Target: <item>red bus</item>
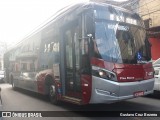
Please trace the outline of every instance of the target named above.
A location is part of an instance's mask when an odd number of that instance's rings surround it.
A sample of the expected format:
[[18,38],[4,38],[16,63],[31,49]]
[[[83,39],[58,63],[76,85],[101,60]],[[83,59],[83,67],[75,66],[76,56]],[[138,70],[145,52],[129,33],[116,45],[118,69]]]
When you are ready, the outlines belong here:
[[6,72],[6,79],[14,87],[21,88],[49,96],[52,103],[56,103],[59,101],[66,101],[77,104],[111,103],[132,98],[149,94],[153,92],[154,80],[154,72],[151,61],[150,44],[148,40],[142,19],[136,14],[122,8],[102,3],[86,2],[88,3],[80,3],[68,6],[61,10],[48,22],[14,47],[7,51],[4,56],[4,64]]

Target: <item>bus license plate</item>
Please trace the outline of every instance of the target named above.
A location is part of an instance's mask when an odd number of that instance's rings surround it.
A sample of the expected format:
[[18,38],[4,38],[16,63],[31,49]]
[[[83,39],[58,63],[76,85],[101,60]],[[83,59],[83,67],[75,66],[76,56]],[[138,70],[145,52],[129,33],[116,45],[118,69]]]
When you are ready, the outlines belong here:
[[134,96],[136,97],[143,96],[144,95],[144,91],[137,91],[139,92],[134,92]]

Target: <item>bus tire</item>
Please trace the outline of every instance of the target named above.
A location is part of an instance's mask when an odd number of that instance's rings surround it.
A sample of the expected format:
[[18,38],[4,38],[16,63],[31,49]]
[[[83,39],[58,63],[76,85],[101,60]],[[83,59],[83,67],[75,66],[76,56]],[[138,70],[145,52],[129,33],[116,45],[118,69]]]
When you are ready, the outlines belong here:
[[57,94],[55,85],[51,84],[53,85],[50,85],[49,92],[49,96],[51,103],[56,104],[60,103],[59,102],[57,98]]

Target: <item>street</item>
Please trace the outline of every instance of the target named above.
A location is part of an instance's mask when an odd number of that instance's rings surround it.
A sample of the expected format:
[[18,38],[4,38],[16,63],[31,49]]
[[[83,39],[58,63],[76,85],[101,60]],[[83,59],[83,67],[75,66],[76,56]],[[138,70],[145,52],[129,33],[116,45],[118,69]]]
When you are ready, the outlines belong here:
[[[0,84],[2,91],[1,95],[3,103],[2,104],[2,111],[159,111],[160,109],[160,97],[153,95],[150,96],[137,98],[129,100],[111,104],[102,104],[90,105],[80,106],[68,103],[63,102],[59,105],[54,105],[49,102],[49,99],[44,96],[38,95],[34,93],[19,89],[17,90],[13,90],[11,85],[4,83],[2,84]],[[72,119],[70,120],[77,119],[83,119],[80,117],[71,117],[73,118],[68,117],[64,118],[62,115],[62,117],[58,117],[54,118],[55,119]],[[83,116],[83,113],[81,116],[86,120],[91,119],[91,118]],[[145,118],[142,117],[140,118],[131,118],[133,119],[140,120]],[[2,118],[5,120],[12,120],[14,119],[12,118]],[[124,118],[110,118],[111,119],[119,119],[117,120],[124,119]],[[47,118],[44,119],[48,119],[54,119],[53,118]],[[152,119],[151,117],[146,118],[148,119]],[[37,118],[37,120],[41,119],[39,118]],[[155,118],[153,119],[158,119],[159,118]],[[18,119],[16,118],[14,118],[16,120]],[[28,118],[24,118],[22,119],[26,119]],[[102,118],[100,119],[104,119],[106,118]],[[125,118],[126,119],[128,119],[129,118]]]

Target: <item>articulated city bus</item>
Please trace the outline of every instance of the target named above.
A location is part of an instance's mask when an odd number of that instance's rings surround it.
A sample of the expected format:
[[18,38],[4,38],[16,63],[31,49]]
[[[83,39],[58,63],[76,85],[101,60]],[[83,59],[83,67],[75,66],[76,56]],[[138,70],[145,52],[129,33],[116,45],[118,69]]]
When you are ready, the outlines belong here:
[[6,73],[6,80],[14,87],[21,88],[39,93],[45,95],[49,95],[51,102],[56,104],[60,101],[65,101],[81,105],[83,104],[104,103],[110,103],[146,95],[153,92],[154,80],[154,72],[151,61],[150,44],[147,37],[143,22],[138,15],[127,10],[114,6],[102,3],[87,2],[89,3],[80,3],[68,6],[61,10],[48,22],[36,31],[5,53],[4,58],[4,62]]

